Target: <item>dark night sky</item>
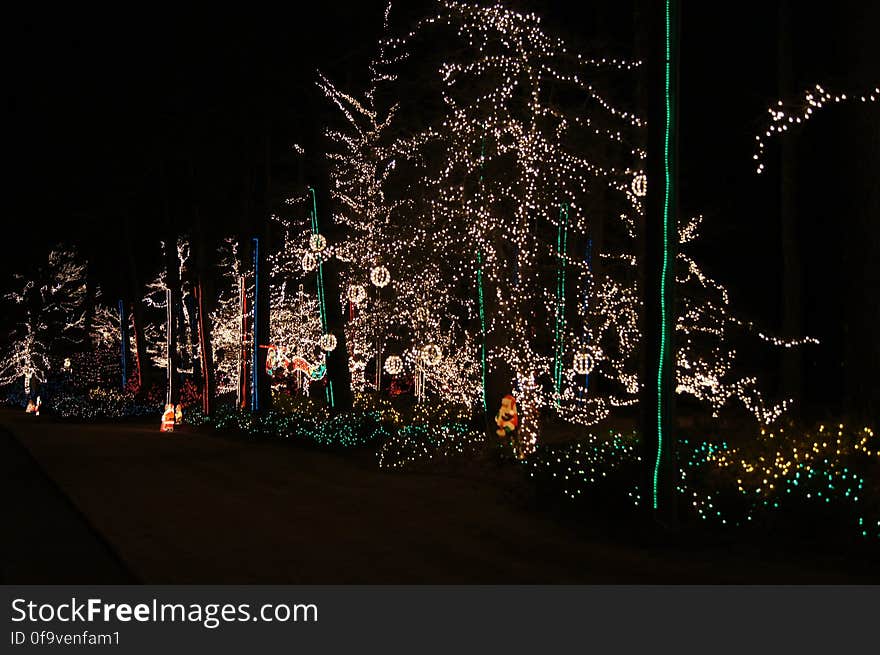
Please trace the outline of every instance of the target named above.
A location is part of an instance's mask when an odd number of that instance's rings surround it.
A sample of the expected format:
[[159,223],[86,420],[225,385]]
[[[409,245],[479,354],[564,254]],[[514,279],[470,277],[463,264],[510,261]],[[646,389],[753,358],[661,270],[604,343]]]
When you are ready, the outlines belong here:
[[[96,262],[98,276],[110,294],[118,293],[122,215],[135,227],[130,237],[146,268],[155,255],[162,225],[161,170],[169,181],[171,213],[188,222],[188,200],[193,192],[217,234],[239,228],[241,174],[248,154],[260,151],[258,135],[271,130],[272,179],[279,193],[300,181],[288,150],[294,141],[318,151],[320,133],[332,112],[316,94],[314,70],[319,67],[341,84],[359,84],[380,32],[384,0],[290,4],[285,9],[249,3],[237,9],[183,10],[149,6],[73,4],[62,10],[28,3],[8,13],[4,22],[7,189],[3,195],[6,236],[17,241],[0,266],[1,276],[20,268],[51,242],[75,237]],[[834,2],[815,9],[812,3],[794,2],[789,26],[780,27],[776,2],[751,0],[735,3],[683,0],[681,98],[682,212],[706,214],[701,260],[731,288],[734,300],[747,316],[774,330],[779,326],[779,179],[773,172],[779,149],[770,147],[769,174],[759,179],[752,172],[752,147],[767,105],[778,97],[777,54],[780,30],[792,38],[794,90],[819,82],[844,91],[880,83],[880,53],[875,30],[880,21],[880,2]],[[880,166],[877,107],[849,112],[834,109],[793,138],[802,154],[797,199],[805,296],[843,301],[833,290],[870,274],[869,267],[846,268],[841,261],[879,256],[875,184]],[[515,5],[533,9],[576,46],[614,56],[630,56],[633,36],[632,1],[561,2],[519,0]],[[843,306],[814,306],[806,308],[805,330],[839,341],[825,363],[845,355],[840,329],[826,319]],[[875,277],[859,284],[865,294],[845,302],[869,302],[878,287]],[[415,14],[429,2],[399,2],[400,10]],[[855,241],[840,236],[847,221],[859,227]],[[828,274],[815,275],[818,261]]]

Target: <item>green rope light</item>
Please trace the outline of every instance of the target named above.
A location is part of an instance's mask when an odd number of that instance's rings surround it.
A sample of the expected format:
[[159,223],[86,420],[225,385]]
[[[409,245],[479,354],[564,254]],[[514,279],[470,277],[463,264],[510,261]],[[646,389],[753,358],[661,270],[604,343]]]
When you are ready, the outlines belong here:
[[557,238],[558,272],[557,270],[557,300],[555,334],[554,338],[555,346],[554,381],[557,398],[557,406],[559,406],[562,386],[563,373],[565,315],[565,289],[566,267],[565,257],[567,250],[568,203],[564,203],[560,209],[560,220]]
[[[323,264],[319,263],[317,269],[317,287],[322,328],[324,334],[328,334],[328,321],[324,288],[323,269]],[[311,227],[314,235],[319,234],[319,228],[316,201],[316,196],[314,188],[308,187],[312,200]],[[331,408],[335,406],[335,399],[333,391],[332,380],[328,374],[328,385],[326,389],[326,396],[328,404]]]
[[[484,412],[488,413],[487,396],[487,365],[486,330],[482,268],[482,259],[481,250],[477,249],[477,260],[478,264],[477,271],[479,311],[481,324],[481,362],[482,384],[482,397]],[[481,149],[480,172],[479,182],[481,191],[483,183],[483,169],[485,158],[485,134],[481,141]]]
[[672,175],[671,177],[670,146],[672,123],[671,58],[672,27],[671,22],[671,0],[666,0],[665,11],[665,100],[666,118],[664,140],[664,172],[665,182],[663,216],[663,260],[660,290],[661,316],[661,337],[657,384],[657,418],[658,438],[653,477],[653,507],[655,511],[658,507],[658,487],[661,458],[664,440],[663,427],[664,412],[663,407],[663,381],[669,345],[668,338],[667,287],[666,283],[669,265],[669,235]]
[[487,370],[486,363],[486,329],[484,303],[484,297],[482,275],[482,259],[481,252],[478,248],[477,255],[477,260],[478,264],[477,273],[478,291],[479,311],[481,326],[481,356],[482,378],[482,398],[484,411],[488,412],[487,402],[486,383]]

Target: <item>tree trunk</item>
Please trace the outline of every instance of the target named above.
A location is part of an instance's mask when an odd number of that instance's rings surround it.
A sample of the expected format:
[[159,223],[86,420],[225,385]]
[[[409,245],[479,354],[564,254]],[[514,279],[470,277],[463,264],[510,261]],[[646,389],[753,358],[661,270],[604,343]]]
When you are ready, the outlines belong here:
[[119,299],[117,307],[120,323],[120,338],[121,342],[120,347],[121,371],[121,387],[124,391],[127,386],[130,375],[130,367],[129,328],[129,313],[127,310],[124,299]]
[[202,386],[202,408],[205,415],[209,415],[213,412],[216,387],[211,334],[212,325],[211,320],[211,313],[214,308],[215,289],[214,284],[214,277],[211,273],[212,268],[208,255],[207,239],[202,228],[199,211],[196,207],[196,226],[197,242],[195,249],[197,277],[195,289],[196,294],[199,350]]
[[256,209],[252,234],[257,235],[256,248],[253,252],[254,256],[255,310],[254,316],[253,343],[254,351],[252,375],[255,381],[256,401],[255,410],[262,412],[272,408],[271,382],[266,372],[267,347],[270,341],[270,297],[269,274],[267,262],[268,238],[268,218],[270,210],[271,159],[269,124],[264,123],[263,138],[264,154],[261,174],[257,178],[259,182],[255,198]]
[[96,309],[97,283],[95,279],[94,267],[91,262],[87,264],[86,275],[86,289],[84,325],[83,327],[84,345],[87,348],[91,348],[91,342],[90,337]]
[[177,241],[178,235],[176,227],[172,219],[170,208],[168,182],[164,162],[160,168],[162,180],[161,188],[165,223],[165,246],[166,286],[170,293],[168,297],[170,320],[166,323],[168,350],[168,380],[167,397],[170,402],[176,404],[180,401],[180,393],[178,377],[179,359],[177,345],[176,317],[181,303],[181,295],[177,251]]
[[215,386],[212,344],[210,336],[211,330],[210,317],[212,292],[206,290],[210,284],[210,277],[200,273],[196,288],[196,294],[198,305],[198,329],[202,376],[202,410],[206,416],[210,416],[213,411],[214,404]]
[[192,158],[189,164],[189,173],[192,196],[192,208],[194,216],[195,236],[192,252],[195,262],[196,279],[194,289],[196,302],[198,346],[201,380],[202,411],[209,417],[213,411],[216,386],[211,335],[211,312],[214,308],[215,289],[214,284],[214,277],[211,273],[214,269],[213,260],[209,255],[209,239],[204,226],[199,208],[199,192]]
[[141,301],[141,286],[142,282],[138,274],[137,263],[132,246],[132,237],[129,226],[129,218],[126,213],[123,218],[123,238],[129,275],[129,288],[133,300],[130,306],[131,319],[134,331],[135,349],[135,369],[137,373],[137,390],[147,389],[153,380],[151,365],[146,353],[145,330],[144,324],[143,307]]
[[[319,298],[323,298],[326,325],[321,328],[337,338],[337,347],[327,354],[328,399],[330,407],[335,411],[347,411],[353,407],[353,395],[351,387],[351,372],[349,368],[348,351],[344,327],[344,320],[341,299],[341,293],[337,269],[332,260],[320,265],[318,284],[322,286],[319,292]],[[319,219],[316,196],[312,195],[314,222],[320,234],[332,233],[332,227],[328,219],[322,229]],[[378,370],[381,370],[381,362],[377,361]],[[310,188],[310,193],[315,194],[314,188]]]

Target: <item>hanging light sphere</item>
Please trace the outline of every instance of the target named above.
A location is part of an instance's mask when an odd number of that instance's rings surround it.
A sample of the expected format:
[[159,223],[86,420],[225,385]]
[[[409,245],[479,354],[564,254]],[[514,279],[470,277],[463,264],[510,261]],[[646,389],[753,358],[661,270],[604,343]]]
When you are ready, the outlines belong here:
[[356,305],[358,305],[366,299],[367,293],[366,289],[362,285],[354,284],[349,287],[347,296],[349,301]]
[[317,266],[317,259],[313,253],[309,252],[304,255],[302,259],[302,267],[306,272],[310,272],[314,270]]
[[634,194],[639,197],[644,197],[647,193],[647,177],[645,173],[639,172],[641,173],[636,174],[632,182],[632,189]]
[[326,248],[327,244],[326,238],[320,234],[312,234],[309,240],[309,245],[312,251],[317,253],[322,251]]
[[390,273],[386,267],[382,266],[377,266],[372,269],[370,275],[371,282],[377,287],[380,288],[387,286],[391,279]]
[[573,362],[573,369],[576,374],[583,375],[587,375],[592,371],[594,364],[594,359],[593,355],[587,352],[579,352],[575,354]]
[[398,355],[390,355],[385,361],[384,370],[390,375],[397,375],[401,373],[403,369],[403,361]]
[[326,352],[331,352],[336,348],[337,344],[337,340],[334,334],[328,333],[321,336],[319,340],[319,347]]
[[422,360],[427,366],[432,367],[438,365],[442,359],[442,350],[435,344],[428,344],[421,349],[421,356]]
[[71,360],[69,357],[64,359],[63,364],[65,370],[69,370],[71,367]]

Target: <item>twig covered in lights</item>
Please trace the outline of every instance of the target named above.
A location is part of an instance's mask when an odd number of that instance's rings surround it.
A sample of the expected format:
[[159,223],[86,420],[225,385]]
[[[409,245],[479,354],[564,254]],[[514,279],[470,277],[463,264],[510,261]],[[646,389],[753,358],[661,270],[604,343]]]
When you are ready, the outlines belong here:
[[768,119],[762,133],[755,136],[756,148],[753,158],[758,175],[763,173],[766,167],[765,160],[768,139],[779,136],[812,119],[823,108],[834,105],[864,103],[877,103],[880,99],[880,86],[866,91],[853,93],[832,93],[817,83],[814,87],[807,89],[797,99],[778,100],[776,104],[767,108]]

